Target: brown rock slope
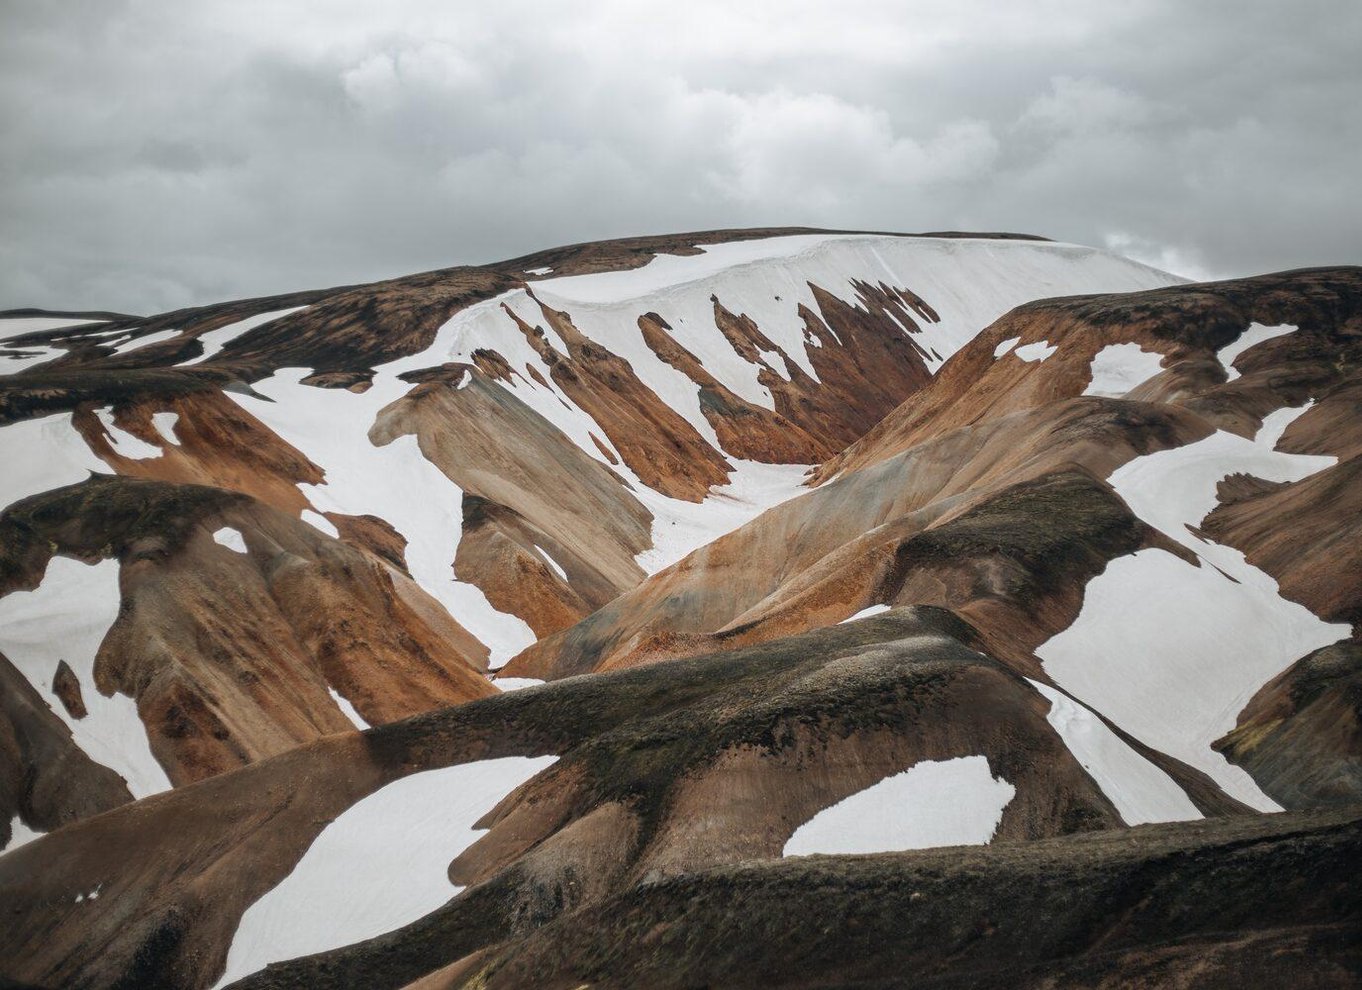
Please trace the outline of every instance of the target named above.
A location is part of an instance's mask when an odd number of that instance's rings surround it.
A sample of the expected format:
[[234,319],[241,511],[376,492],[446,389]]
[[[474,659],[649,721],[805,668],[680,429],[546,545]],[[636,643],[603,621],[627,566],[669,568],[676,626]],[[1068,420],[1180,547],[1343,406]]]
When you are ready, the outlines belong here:
[[[430,713],[360,734],[339,735],[63,829],[0,858],[0,890],[15,922],[0,933],[0,976],[47,985],[200,987],[217,977],[240,912],[291,868],[326,822],[364,795],[406,774],[476,759],[559,752],[561,760],[487,815],[488,833],[452,864],[450,877],[469,888],[426,920],[368,943],[278,968],[253,986],[396,986],[640,882],[744,860],[777,858],[793,830],[823,807],[922,760],[983,754],[992,772],[1016,787],[998,827],[999,837],[1036,838],[1114,826],[1120,819],[1045,720],[1049,704],[1016,675],[965,645],[976,641],[969,627],[941,611],[917,608],[751,648],[528,690]],[[65,892],[100,886],[99,899],[78,905]]]
[[[0,587],[36,587],[52,554],[90,560],[113,556],[120,561],[121,608],[96,658],[95,675],[101,686],[136,698],[155,756],[176,784],[196,780],[352,726],[327,691],[333,687],[374,724],[496,692],[479,670],[485,658],[477,644],[398,569],[247,497],[217,489],[95,476],[88,482],[24,500],[0,514]],[[226,529],[243,541],[245,553],[218,543],[213,534]]]

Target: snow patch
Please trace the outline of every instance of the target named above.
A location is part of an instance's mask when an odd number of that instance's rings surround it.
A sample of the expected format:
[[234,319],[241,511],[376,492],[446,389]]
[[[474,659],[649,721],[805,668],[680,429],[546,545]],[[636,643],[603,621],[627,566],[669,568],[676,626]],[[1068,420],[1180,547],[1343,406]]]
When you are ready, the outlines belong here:
[[316,511],[309,509],[304,509],[301,514],[301,520],[335,539],[339,538],[339,531],[331,521]]
[[536,276],[545,276],[551,274],[554,269],[550,266],[546,266],[530,269],[525,269],[523,273]]
[[1281,325],[1269,327],[1254,322],[1233,342],[1217,352],[1217,357],[1225,368],[1228,382],[1242,377],[1233,364],[1240,354],[1259,343],[1297,331],[1297,327],[1293,325]]
[[[48,703],[49,707],[71,730],[74,741],[91,759],[121,774],[136,799],[171,788],[171,783],[152,753],[135,701],[124,694],[101,695],[94,677],[95,656],[107,632],[119,615],[119,562],[110,559],[91,565],[55,555],[49,562],[40,586],[32,591],[14,591],[0,599],[0,649]],[[82,719],[72,718],[50,689],[59,663],[63,658],[77,677],[88,714]]]
[[463,890],[449,883],[448,864],[481,836],[473,825],[514,789],[555,762],[556,756],[535,758],[509,757],[421,772],[391,783],[351,806],[322,831],[289,875],[247,909],[231,943],[225,971],[216,986],[224,986],[275,962],[352,944],[404,926],[440,907]]
[[564,569],[554,560],[550,554],[537,544],[533,544],[534,548],[551,569],[556,573],[559,578],[565,581],[567,580],[567,575]]
[[784,847],[784,856],[819,854],[859,854],[956,845],[985,844],[992,839],[1007,804],[1015,795],[1015,787],[1005,780],[992,775],[986,756],[976,755],[941,761],[922,761],[907,770],[884,779],[819,813],[796,830]]
[[1170,776],[1138,753],[1089,710],[1050,686],[1028,679],[1032,686],[1052,703],[1047,719],[1076,760],[1080,763],[1115,807],[1126,825],[1193,820],[1203,817],[1196,806]]
[[152,424],[164,441],[171,446],[178,446],[174,431],[179,419],[179,414],[174,412],[157,412],[152,415]]
[[163,455],[161,449],[146,442],[115,425],[114,417],[111,410],[107,407],[96,411],[97,417],[107,433],[114,452],[120,456],[131,459],[146,459]]
[[547,683],[543,680],[532,678],[496,678],[491,682],[502,691],[507,692],[538,686]]
[[176,338],[180,335],[179,329],[168,329],[170,330],[157,331],[145,336],[137,338],[116,349],[116,353],[121,356],[152,345]]
[[350,701],[333,688],[328,687],[329,694],[342,712],[357,729],[362,731],[371,727],[369,723],[361,716]]
[[245,555],[249,552],[242,533],[234,527],[224,526],[213,532],[213,539],[219,544],[237,553]]
[[40,837],[45,833],[32,830],[24,823],[17,813],[13,818],[11,824],[11,837],[9,842],[0,853],[2,855],[20,847]]
[[298,306],[264,313],[231,323],[215,330],[206,332],[197,338],[204,349],[201,357],[182,363],[187,366],[202,363],[216,356],[226,344],[253,329],[271,321],[307,308],[306,306]]
[[1157,352],[1147,352],[1136,343],[1120,343],[1106,346],[1096,354],[1091,364],[1091,381],[1082,394],[1087,395],[1119,398],[1160,373],[1163,355]]
[[1016,357],[1026,362],[1042,362],[1055,353],[1059,345],[1049,345],[1048,340],[1043,340],[1019,347],[1012,351]]
[[838,624],[843,624],[855,621],[882,613],[890,610],[892,606],[885,604],[875,604],[859,611],[845,619],[841,620]]
[[1010,352],[1021,340],[1020,336],[1014,336],[999,343],[994,350],[994,359],[1000,358]]
[[86,480],[90,472],[108,472],[108,466],[93,453],[74,426],[70,414],[63,413],[44,417],[23,420],[0,426],[0,499],[0,510],[33,495]]
[[1087,586],[1081,611],[1075,622],[1036,650],[1053,682],[1143,742],[1207,773],[1228,794],[1262,811],[1281,810],[1245,772],[1211,748],[1211,743],[1235,727],[1239,713],[1262,685],[1307,653],[1350,635],[1350,625],[1325,623],[1302,606],[1281,597],[1275,579],[1248,563],[1240,551],[1197,537],[1191,532],[1217,504],[1217,482],[1233,473],[1244,473],[1270,481],[1294,482],[1333,465],[1337,458],[1278,453],[1271,446],[1290,422],[1305,411],[1304,407],[1271,413],[1253,442],[1222,430],[1197,443],[1136,458],[1110,475],[1109,483],[1137,516],[1198,556],[1197,567],[1162,549],[1148,549],[1114,560]]

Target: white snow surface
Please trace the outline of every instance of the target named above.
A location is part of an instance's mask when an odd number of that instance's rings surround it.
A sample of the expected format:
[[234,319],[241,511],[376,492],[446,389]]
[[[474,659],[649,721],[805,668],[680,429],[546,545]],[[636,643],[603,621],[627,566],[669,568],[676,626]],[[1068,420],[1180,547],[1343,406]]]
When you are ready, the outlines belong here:
[[231,550],[244,555],[249,552],[242,533],[238,529],[228,526],[222,526],[213,533],[213,539],[221,545]]
[[1029,362],[1042,362],[1055,353],[1059,345],[1050,345],[1047,339],[1015,348],[1013,354],[1019,359]]
[[545,276],[551,274],[555,270],[551,267],[546,266],[525,270],[525,274],[540,276]]
[[1088,709],[1050,686],[1028,679],[1031,684],[1052,703],[1047,719],[1071,753],[1113,804],[1127,825],[1192,820],[1203,817],[1196,806],[1170,776],[1137,752]]
[[331,521],[319,513],[310,509],[302,510],[301,517],[302,521],[325,533],[334,539],[339,538],[339,531]]
[[116,349],[116,354],[123,355],[165,341],[178,337],[181,332],[177,329],[167,329],[169,330],[156,331],[150,334],[132,340]]
[[1163,354],[1156,352],[1146,351],[1137,343],[1120,343],[1106,346],[1096,354],[1091,364],[1091,381],[1082,394],[1087,395],[1119,398],[1160,373]]
[[66,354],[65,348],[42,345],[21,345],[5,343],[11,338],[34,332],[90,325],[104,321],[87,319],[34,317],[0,319],[0,376],[11,375]]
[[330,695],[342,712],[357,729],[362,730],[370,728],[370,724],[361,716],[350,701],[333,688],[327,687]]
[[543,680],[532,678],[496,678],[491,682],[503,692],[508,692],[537,686],[547,683]]
[[859,611],[845,619],[841,620],[838,624],[843,624],[880,614],[891,609],[891,606],[884,604],[875,604]]
[[217,355],[227,343],[255,328],[271,321],[306,308],[306,306],[299,306],[262,313],[224,326],[215,330],[204,333],[198,338],[205,351],[200,357],[183,363],[187,366],[202,363]]
[[22,822],[21,818],[16,814],[13,818],[11,824],[11,837],[8,844],[0,851],[0,855],[16,849],[41,836],[46,833],[34,831]]
[[1020,341],[1020,336],[1014,336],[999,343],[994,350],[994,359],[1000,358],[1010,352]]
[[108,434],[110,442],[116,452],[121,456],[132,459],[146,459],[163,455],[161,449],[146,442],[117,426],[111,409],[107,407],[96,411],[96,415]]
[[565,571],[552,557],[548,552],[538,545],[534,543],[534,548],[537,552],[560,579],[567,581],[567,575]]
[[179,445],[174,432],[175,427],[180,419],[178,413],[161,411],[154,413],[151,418],[153,426],[168,445],[175,446]]
[[798,828],[785,845],[784,856],[820,854],[859,854],[956,845],[985,844],[993,837],[1005,808],[1016,793],[1012,784],[992,774],[986,756],[976,755],[941,761],[922,761],[907,770],[884,779],[822,811]]
[[350,807],[323,830],[288,876],[251,906],[242,917],[228,954],[226,970],[216,985],[221,987],[276,962],[352,944],[413,922],[446,903],[463,889],[452,885],[446,874],[450,862],[481,837],[473,824],[518,786],[556,761],[551,757],[509,757],[421,772],[391,783]]
[[[121,774],[136,799],[171,788],[170,782],[153,755],[134,699],[122,694],[103,696],[96,687],[93,674],[95,657],[103,638],[119,614],[119,562],[105,559],[92,566],[58,555],[50,560],[40,586],[32,591],[14,591],[0,598],[0,652],[4,653],[71,730],[74,741],[91,759]],[[59,662],[64,659],[76,675],[88,714],[80,720],[71,717],[51,689]]]
[[93,453],[73,425],[71,415],[63,413],[9,423],[0,427],[0,510],[30,496],[86,480],[91,471],[109,473],[109,467]]
[[1112,561],[1087,587],[1081,612],[1073,624],[1037,649],[1047,673],[1064,690],[1145,743],[1209,774],[1227,794],[1263,811],[1281,810],[1248,775],[1211,748],[1211,743],[1233,728],[1248,699],[1268,680],[1311,651],[1349,636],[1350,625],[1325,623],[1302,606],[1281,597],[1276,582],[1234,550],[1190,533],[1216,505],[1216,484],[1231,473],[1244,473],[1271,481],[1293,482],[1333,465],[1336,458],[1275,452],[1275,440],[1308,406],[1271,413],[1253,442],[1222,430],[1197,443],[1136,458],[1113,473],[1109,483],[1137,516],[1198,556],[1197,567],[1162,549],[1147,549]]
[[1242,376],[1234,366],[1234,362],[1240,354],[1259,343],[1296,331],[1298,327],[1291,325],[1266,326],[1254,322],[1233,342],[1218,351],[1217,356],[1227,372],[1227,381],[1234,381]]

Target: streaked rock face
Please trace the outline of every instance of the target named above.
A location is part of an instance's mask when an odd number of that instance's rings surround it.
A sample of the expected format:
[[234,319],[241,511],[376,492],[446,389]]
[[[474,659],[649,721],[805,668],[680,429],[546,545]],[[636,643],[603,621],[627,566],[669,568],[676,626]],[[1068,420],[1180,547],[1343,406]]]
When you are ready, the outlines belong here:
[[[81,323],[0,316],[0,831],[0,978],[34,986],[213,986],[226,976],[251,987],[887,984],[909,963],[941,985],[1082,985],[1099,970],[1122,985],[1160,985],[1189,972],[1193,947],[1209,983],[1346,985],[1359,904],[1339,880],[1357,845],[1362,757],[1356,702],[1362,563],[1357,546],[1362,269],[1318,269],[1199,286],[1095,250],[1013,237],[901,236],[762,229],[584,244],[491,265],[173,313]],[[314,884],[317,850],[330,850],[344,898]],[[306,942],[272,941],[271,917],[306,930]],[[881,931],[882,900],[903,922]]]

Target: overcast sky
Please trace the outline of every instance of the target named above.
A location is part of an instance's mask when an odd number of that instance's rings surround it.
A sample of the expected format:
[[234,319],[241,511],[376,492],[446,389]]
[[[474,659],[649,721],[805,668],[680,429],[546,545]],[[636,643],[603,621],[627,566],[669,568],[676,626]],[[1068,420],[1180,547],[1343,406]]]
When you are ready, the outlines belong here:
[[1196,278],[1362,260],[1362,4],[1354,0],[1129,0],[1125,3],[823,0],[456,2],[449,0],[124,0],[0,0],[0,305],[159,311],[188,304],[385,277],[459,263],[497,260],[568,242],[711,227],[797,225],[904,230],[1016,230],[1107,247]]

